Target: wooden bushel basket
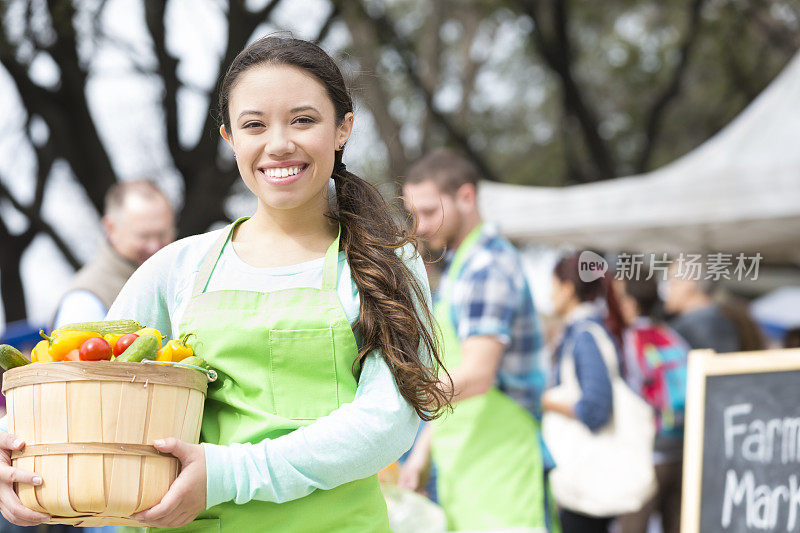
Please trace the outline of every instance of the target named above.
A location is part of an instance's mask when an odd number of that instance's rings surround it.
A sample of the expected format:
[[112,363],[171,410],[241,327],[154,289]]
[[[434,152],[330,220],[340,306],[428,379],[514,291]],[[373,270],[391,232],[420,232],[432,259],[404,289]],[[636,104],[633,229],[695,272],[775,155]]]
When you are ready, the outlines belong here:
[[15,489],[24,506],[52,515],[51,523],[82,526],[123,525],[143,525],[127,517],[159,503],[179,473],[180,462],[171,455],[159,453],[152,445],[154,440],[173,436],[193,444],[198,442],[208,379],[206,374],[192,369],[152,364],[97,361],[79,362],[38,363],[12,369],[4,373],[2,391],[6,396],[9,430],[27,443],[22,450],[12,452],[12,466],[39,474],[44,482],[39,486],[16,484]]

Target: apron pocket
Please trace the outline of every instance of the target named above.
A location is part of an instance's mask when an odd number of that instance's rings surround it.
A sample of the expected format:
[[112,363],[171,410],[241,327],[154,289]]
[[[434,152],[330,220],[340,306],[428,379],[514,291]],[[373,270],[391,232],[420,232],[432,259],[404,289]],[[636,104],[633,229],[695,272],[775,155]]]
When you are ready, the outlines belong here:
[[270,364],[275,411],[278,416],[299,420],[314,420],[331,412],[339,407],[333,335],[331,328],[318,329],[288,330],[269,330]]
[[220,518],[207,518],[205,519],[197,519],[184,526],[177,528],[155,528],[149,527],[146,529],[147,533],[155,533],[160,531],[174,533],[220,533],[221,529]]

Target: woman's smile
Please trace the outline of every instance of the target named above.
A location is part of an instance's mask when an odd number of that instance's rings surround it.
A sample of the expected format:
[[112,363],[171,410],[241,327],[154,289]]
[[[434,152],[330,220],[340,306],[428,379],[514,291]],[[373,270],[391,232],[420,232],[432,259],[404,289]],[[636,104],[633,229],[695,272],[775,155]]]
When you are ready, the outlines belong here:
[[309,164],[300,162],[290,162],[286,163],[270,164],[259,166],[257,170],[267,183],[271,185],[282,186],[286,186],[296,182],[304,176]]

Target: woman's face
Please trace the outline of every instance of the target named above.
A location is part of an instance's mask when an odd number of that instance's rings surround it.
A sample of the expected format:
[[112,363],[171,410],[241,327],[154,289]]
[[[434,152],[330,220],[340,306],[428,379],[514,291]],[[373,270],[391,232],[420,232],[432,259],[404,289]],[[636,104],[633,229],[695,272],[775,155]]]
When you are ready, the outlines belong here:
[[341,124],[337,124],[334,106],[323,85],[314,76],[299,68],[282,64],[272,65],[267,64],[253,67],[241,74],[229,96],[230,133],[221,127],[221,134],[234,150],[239,171],[246,185],[259,200],[260,207],[273,210],[317,211],[323,214],[327,209],[327,185],[333,169],[335,151],[348,139],[353,123],[353,114],[348,112]]
[[553,276],[552,300],[553,306],[553,312],[560,317],[564,317],[574,305],[577,301],[573,285],[568,282],[562,282],[557,276]]
[[627,326],[632,325],[636,320],[638,316],[638,306],[634,298],[627,294],[625,282],[624,280],[614,279],[613,283],[615,294],[619,302],[620,310],[623,320]]

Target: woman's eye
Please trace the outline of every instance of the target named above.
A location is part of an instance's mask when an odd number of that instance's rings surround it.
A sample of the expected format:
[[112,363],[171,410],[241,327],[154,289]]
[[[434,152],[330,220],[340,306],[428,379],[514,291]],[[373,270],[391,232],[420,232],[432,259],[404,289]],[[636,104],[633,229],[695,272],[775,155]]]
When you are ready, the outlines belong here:
[[296,124],[311,124],[315,122],[313,118],[302,116],[304,117],[298,117],[294,119],[293,123]]
[[245,123],[242,127],[243,129],[247,129],[257,127],[262,127],[263,125],[262,123],[253,121],[255,122],[251,122]]

